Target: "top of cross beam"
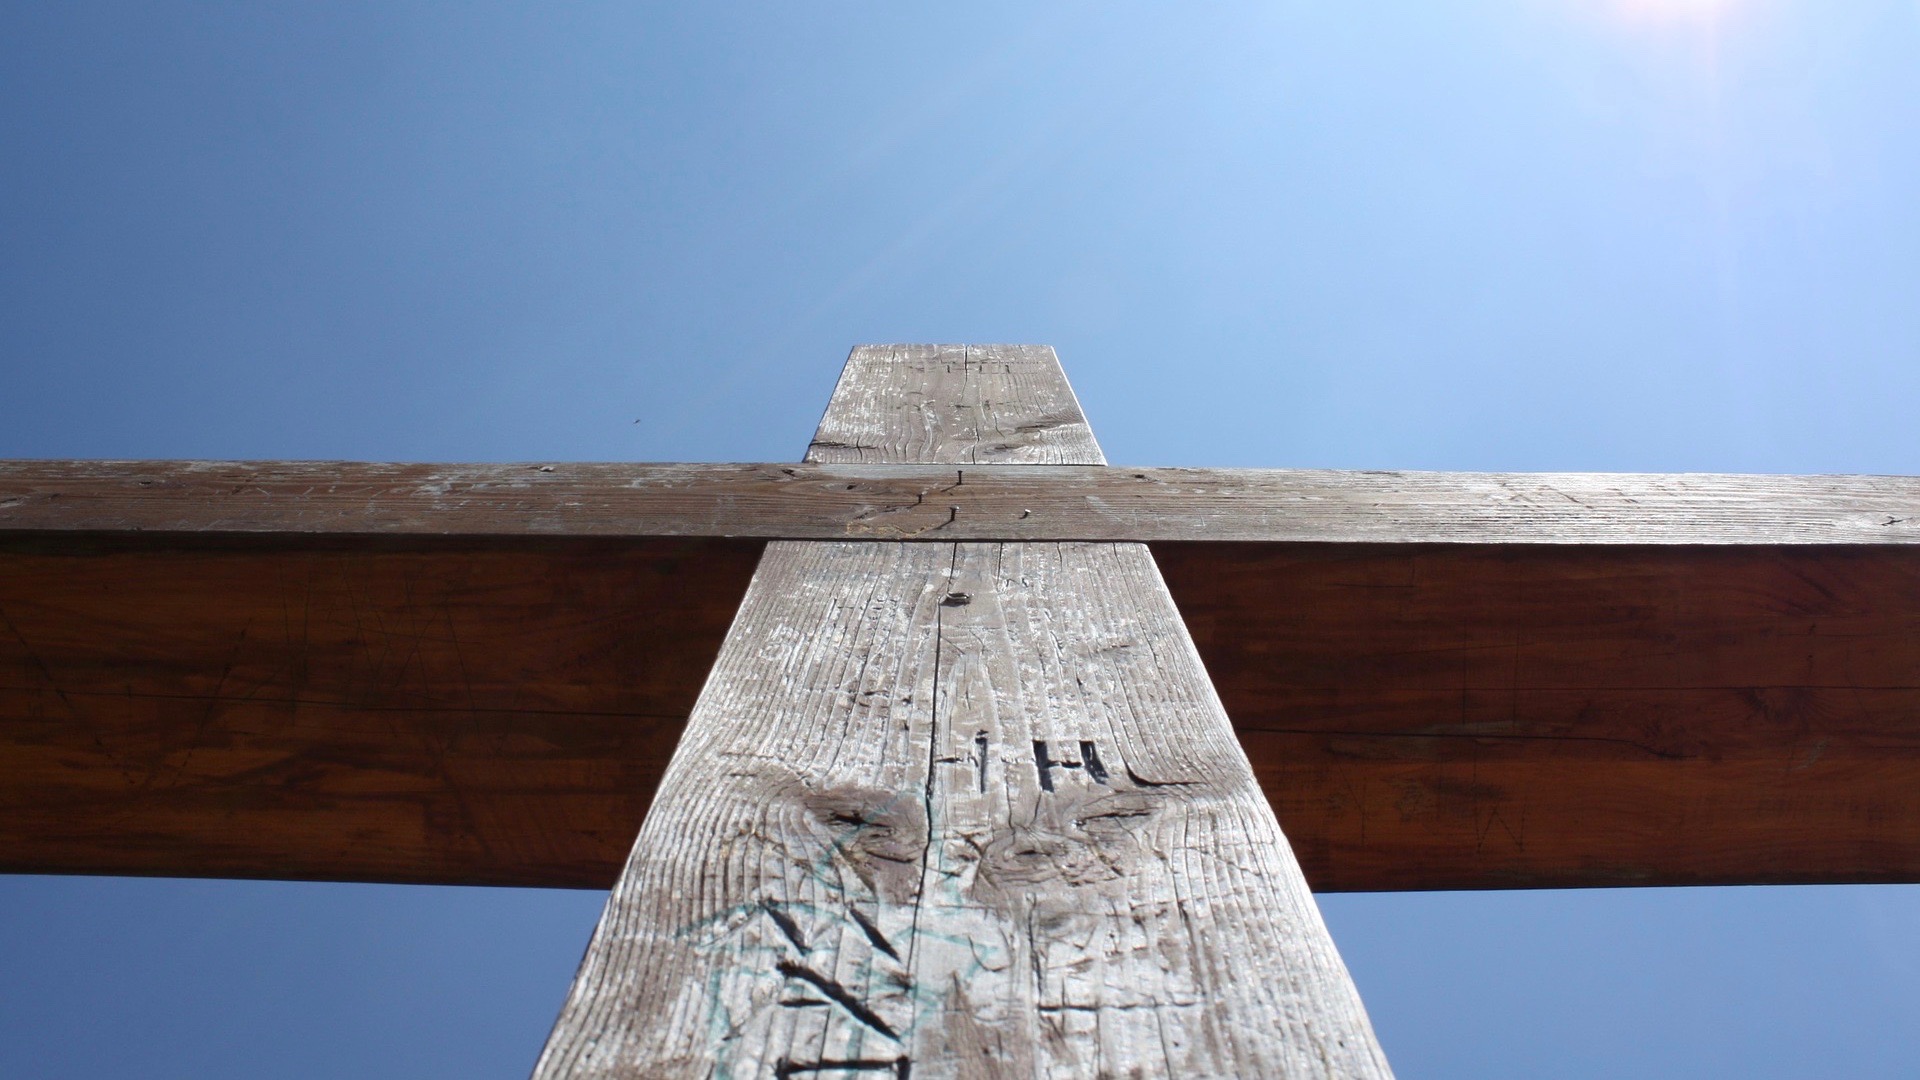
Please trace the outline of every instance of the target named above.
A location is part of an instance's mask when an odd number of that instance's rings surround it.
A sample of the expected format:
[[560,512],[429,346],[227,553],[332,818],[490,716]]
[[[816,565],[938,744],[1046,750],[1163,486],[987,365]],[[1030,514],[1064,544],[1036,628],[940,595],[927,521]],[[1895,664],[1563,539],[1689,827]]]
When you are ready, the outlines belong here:
[[1191,541],[1635,545],[1920,544],[1920,478],[1878,476],[1750,476],[1699,474],[1525,474],[1308,470],[1109,468],[1052,348],[1020,345],[871,345],[853,349],[803,464],[392,464],[345,462],[0,461],[0,536],[144,534],[449,537],[704,537],[770,539]]
[[1237,541],[1248,542],[1650,545],[1875,545],[1920,543],[1920,477],[1782,475],[1381,472],[1006,465],[850,464],[393,464],[348,462],[0,461],[0,537],[154,534],[443,537],[715,537],[769,539]]

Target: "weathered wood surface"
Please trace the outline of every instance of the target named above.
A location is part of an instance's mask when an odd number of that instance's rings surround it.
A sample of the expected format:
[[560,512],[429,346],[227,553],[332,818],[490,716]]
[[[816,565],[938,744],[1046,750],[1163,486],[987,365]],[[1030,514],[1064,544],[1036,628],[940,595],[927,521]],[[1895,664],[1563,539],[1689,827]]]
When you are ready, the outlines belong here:
[[[1137,544],[903,544],[870,542],[771,543],[609,903],[536,1076],[807,1076],[875,1072],[920,1076],[1387,1076],[1387,1070],[1355,992],[1145,548]],[[1007,379],[1043,380],[1047,366],[1030,355],[967,350],[889,357],[855,351],[813,452],[1100,460],[1054,369],[1060,392],[1021,394]],[[885,413],[886,402],[905,398],[914,409]],[[925,379],[918,401],[900,383]]]
[[917,462],[950,464],[1105,465],[1105,459],[1051,347],[1024,345],[872,345],[853,348],[805,457],[809,463]]
[[[1920,881],[1920,549],[1909,547],[1619,547],[1175,544],[1154,549],[1228,712],[1312,884],[1317,889]],[[0,870],[609,887],[763,545],[712,541],[214,541],[156,551],[135,539],[0,543]]]
[[[0,535],[159,533],[475,536],[708,536],[804,539],[1216,541],[1513,544],[1912,544],[1920,541],[1920,477],[1597,474],[1507,474],[1005,465],[1015,446],[1042,460],[1057,460],[1064,436],[1084,423],[1071,418],[968,448],[986,463],[963,467],[857,461],[881,451],[833,439],[815,446],[824,461],[794,464],[392,464],[337,462],[0,461]],[[921,403],[910,419],[928,429],[966,414]]]
[[1377,1075],[1379,1068],[1362,1015],[1302,883],[1168,604],[1140,604],[1156,580],[1144,551],[1133,545],[774,544],[770,548],[584,964],[539,1076],[811,1075],[851,1061],[919,1076],[1110,1075]]

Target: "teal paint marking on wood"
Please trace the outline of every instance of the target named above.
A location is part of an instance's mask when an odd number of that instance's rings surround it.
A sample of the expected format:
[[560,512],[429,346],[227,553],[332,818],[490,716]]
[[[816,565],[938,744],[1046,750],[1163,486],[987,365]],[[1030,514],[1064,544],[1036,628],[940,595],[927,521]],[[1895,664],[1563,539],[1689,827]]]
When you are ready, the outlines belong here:
[[[769,545],[535,1073],[541,1078],[711,1076],[1389,1076],[1363,1008],[1145,546],[1133,543],[776,542]],[[813,459],[1082,464],[1104,463],[1050,349],[911,346],[855,349],[813,447]]]

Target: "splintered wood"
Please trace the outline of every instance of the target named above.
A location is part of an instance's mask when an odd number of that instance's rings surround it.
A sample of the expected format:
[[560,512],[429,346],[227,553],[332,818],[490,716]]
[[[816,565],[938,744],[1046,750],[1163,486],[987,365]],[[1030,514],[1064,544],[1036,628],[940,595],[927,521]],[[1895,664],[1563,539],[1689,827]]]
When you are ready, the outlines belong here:
[[[1126,543],[990,543],[776,542],[767,549],[535,1073],[541,1077],[1389,1076],[1363,1009],[1146,548]],[[814,453],[909,454],[946,461],[1101,461],[1050,350],[855,350]]]

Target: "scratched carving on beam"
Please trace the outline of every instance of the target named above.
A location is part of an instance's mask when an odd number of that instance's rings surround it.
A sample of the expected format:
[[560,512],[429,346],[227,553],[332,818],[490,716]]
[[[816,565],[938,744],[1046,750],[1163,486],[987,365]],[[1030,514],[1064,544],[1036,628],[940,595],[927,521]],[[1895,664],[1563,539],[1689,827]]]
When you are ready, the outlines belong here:
[[[1105,543],[781,542],[769,544],[537,1070],[539,1076],[1275,1076],[1383,1077],[1389,1075],[1360,1003],[1144,545]],[[831,456],[925,454],[959,461],[1100,460],[1049,350],[855,351],[813,451]]]
[[1383,1075],[1361,1008],[1173,614],[1141,606],[1145,552],[1131,544],[926,545],[778,543],[771,547],[589,954],[541,1075],[618,1075],[644,1059],[653,1075],[792,1076],[859,1068],[925,1076],[1098,1075],[1123,1062],[1159,1075]]

